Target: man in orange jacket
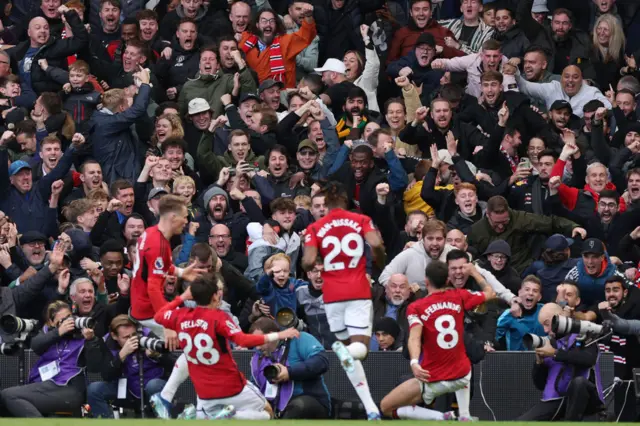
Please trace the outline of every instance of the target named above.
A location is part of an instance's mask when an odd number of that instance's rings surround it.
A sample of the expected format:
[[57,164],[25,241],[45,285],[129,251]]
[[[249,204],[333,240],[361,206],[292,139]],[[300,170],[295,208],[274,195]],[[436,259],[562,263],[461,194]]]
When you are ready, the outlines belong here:
[[269,9],[262,10],[255,21],[251,32],[245,31],[242,35],[239,45],[246,55],[246,61],[250,67],[256,71],[260,82],[269,79],[284,83],[286,88],[293,88],[296,84],[296,56],[310,44],[317,34],[315,22],[312,17],[313,11],[313,6],[305,2],[303,6],[302,16],[304,16],[300,29],[296,32],[287,35],[283,24],[275,12]]

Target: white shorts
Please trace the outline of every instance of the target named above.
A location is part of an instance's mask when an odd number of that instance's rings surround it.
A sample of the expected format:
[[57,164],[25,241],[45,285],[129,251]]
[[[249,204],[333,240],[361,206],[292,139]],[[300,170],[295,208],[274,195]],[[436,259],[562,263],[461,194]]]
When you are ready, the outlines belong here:
[[219,399],[204,399],[197,398],[197,419],[207,419],[209,415],[213,415],[216,411],[214,407],[222,405],[233,405],[237,411],[243,411],[247,410],[252,411],[264,411],[266,406],[267,401],[258,388],[252,383],[247,381],[246,385],[239,394],[231,397]]
[[431,404],[436,397],[446,394],[455,392],[456,391],[462,389],[470,384],[471,372],[469,372],[465,377],[451,381],[443,381],[428,383],[420,382],[422,398],[425,404]]
[[373,305],[371,300],[352,300],[350,301],[338,302],[330,303],[325,305],[325,310],[330,330],[333,333],[341,340],[345,340],[351,336],[372,336]]
[[149,329],[159,338],[164,339],[164,327],[159,324],[154,320],[153,319],[150,319],[146,320],[138,321],[139,324],[144,327]]

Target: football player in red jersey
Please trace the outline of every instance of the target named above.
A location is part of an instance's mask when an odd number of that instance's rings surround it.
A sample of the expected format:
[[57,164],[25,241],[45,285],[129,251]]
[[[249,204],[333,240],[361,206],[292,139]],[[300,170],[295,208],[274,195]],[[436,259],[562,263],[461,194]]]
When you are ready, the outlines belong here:
[[[154,316],[167,302],[164,296],[163,286],[166,275],[175,275],[188,281],[192,281],[207,270],[195,268],[195,263],[183,269],[175,267],[172,260],[171,238],[182,233],[185,226],[188,222],[188,213],[185,198],[174,195],[166,195],[160,199],[158,206],[159,214],[158,225],[147,228],[138,240],[133,272],[134,276],[131,286],[130,294],[131,300],[131,317],[139,322],[143,326],[150,329],[159,336],[163,336],[167,347],[172,351],[180,348],[176,331],[165,329],[154,320]],[[168,394],[188,377],[186,358],[182,355],[177,361],[170,378],[165,387]],[[155,411],[163,418],[168,418],[169,414],[170,403],[154,394],[150,399]]]
[[[212,419],[231,418],[251,420],[270,420],[270,413],[265,410],[266,400],[260,392],[239,370],[233,358],[229,340],[243,347],[254,347],[270,342],[299,337],[299,331],[292,328],[279,332],[264,335],[244,334],[226,313],[217,309],[223,297],[223,283],[219,276],[206,274],[194,281],[186,291],[161,309],[155,316],[156,321],[166,327],[179,332],[179,338],[188,362],[188,368],[197,396],[197,419]],[[177,309],[184,301],[193,299],[198,307]]]
[[307,227],[302,265],[306,272],[313,268],[319,255],[323,259],[324,265],[322,275],[324,281],[323,294],[327,319],[331,332],[335,334],[338,340],[332,346],[365,408],[370,420],[380,419],[380,413],[371,396],[364,370],[361,361],[366,357],[372,332],[373,307],[370,282],[366,274],[365,240],[369,245],[373,252],[377,265],[383,268],[385,264],[385,253],[382,239],[368,216],[347,211],[348,199],[346,190],[339,183],[330,183],[323,191],[329,214]]
[[422,420],[455,420],[453,412],[444,413],[416,406],[421,401],[429,405],[437,396],[454,392],[459,406],[459,420],[464,421],[472,420],[469,410],[470,392],[471,364],[467,356],[464,341],[464,313],[497,296],[472,263],[466,265],[470,276],[474,278],[483,291],[477,292],[451,287],[448,280],[448,268],[445,263],[438,261],[431,261],[426,268],[426,280],[427,296],[412,303],[406,311],[410,328],[408,348],[411,359],[410,364],[415,377],[403,383],[391,391],[380,403],[384,416],[396,418]]

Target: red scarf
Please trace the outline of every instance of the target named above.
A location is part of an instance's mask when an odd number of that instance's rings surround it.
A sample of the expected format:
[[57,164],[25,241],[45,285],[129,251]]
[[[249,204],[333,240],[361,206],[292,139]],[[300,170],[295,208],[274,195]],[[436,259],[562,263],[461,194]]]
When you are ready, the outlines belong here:
[[519,161],[519,158],[516,153],[512,158],[502,146],[500,146],[500,151],[503,153],[510,164],[510,167],[512,171],[512,174],[516,172]]
[[[284,83],[285,70],[280,43],[280,37],[278,36],[273,39],[272,45],[268,46],[270,57],[270,69],[271,73],[269,77],[276,81]],[[243,46],[240,46],[246,55],[251,49],[255,47],[258,42],[258,37],[255,35],[251,35],[245,42]]]

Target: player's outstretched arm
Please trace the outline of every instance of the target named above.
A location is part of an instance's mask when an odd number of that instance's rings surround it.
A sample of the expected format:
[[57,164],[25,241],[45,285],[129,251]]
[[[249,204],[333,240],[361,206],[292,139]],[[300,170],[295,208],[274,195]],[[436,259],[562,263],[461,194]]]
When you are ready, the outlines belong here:
[[182,305],[184,301],[182,297],[178,295],[173,301],[162,306],[156,313],[153,319],[159,324],[166,328],[174,330],[175,328],[175,321],[170,312]]
[[305,245],[303,250],[302,267],[305,272],[307,272],[313,269],[318,255],[318,250],[316,246],[310,245]]
[[376,229],[365,234],[365,239],[366,241],[372,249],[375,261],[378,266],[382,271],[386,265],[386,255],[383,241],[380,234]]
[[271,333],[263,335],[246,334],[240,331],[236,332],[231,331],[228,337],[231,340],[239,346],[248,348],[262,345],[268,342],[271,342],[293,338],[297,338],[301,335],[298,330],[291,328],[275,333]]
[[492,287],[488,283],[476,268],[474,264],[470,263],[464,265],[468,271],[469,275],[475,280],[482,290],[485,296],[485,299],[488,301],[496,298],[496,294]]
[[414,376],[420,381],[427,382],[430,377],[429,372],[423,369],[420,365],[419,359],[421,352],[422,336],[423,326],[420,324],[416,324],[411,327],[408,342],[408,349],[411,361],[410,364]]

